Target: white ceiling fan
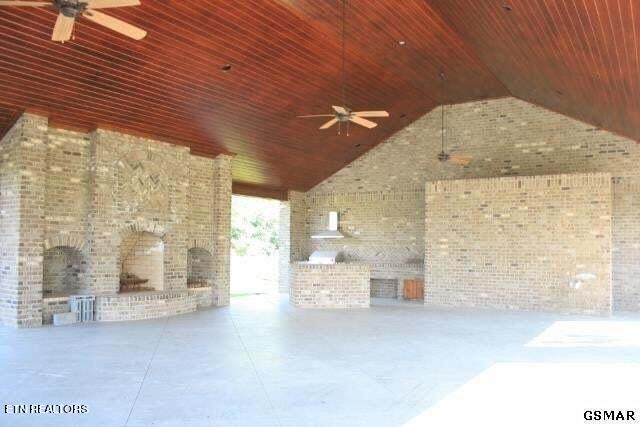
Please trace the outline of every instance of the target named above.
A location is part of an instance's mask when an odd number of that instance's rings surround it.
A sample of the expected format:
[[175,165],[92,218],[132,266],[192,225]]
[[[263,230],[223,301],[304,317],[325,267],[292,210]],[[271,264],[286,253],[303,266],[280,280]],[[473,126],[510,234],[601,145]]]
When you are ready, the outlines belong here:
[[342,0],[342,84],[343,98],[344,102],[343,106],[332,106],[334,111],[330,114],[302,115],[298,118],[323,117],[333,117],[330,120],[318,128],[321,130],[327,129],[338,123],[338,134],[341,134],[341,128],[343,123],[347,124],[346,129],[347,135],[349,135],[349,123],[355,123],[369,129],[377,127],[377,123],[365,118],[384,117],[389,117],[388,111],[362,111],[354,112],[347,108],[347,92],[345,65],[345,28],[346,0]]
[[0,1],[0,6],[23,7],[48,7],[52,8],[59,13],[53,30],[52,37],[52,41],[65,42],[72,38],[75,21],[76,18],[81,17],[85,18],[95,23],[136,40],[141,40],[147,35],[146,31],[114,17],[105,14],[95,9],[103,9],[134,6],[140,6],[140,0],[61,0],[39,1],[26,1],[14,0],[12,1]]
[[340,106],[332,106],[334,113],[332,114],[304,115],[299,117],[303,118],[314,117],[333,117],[333,118],[318,128],[322,130],[330,127],[337,123],[352,122],[370,129],[378,126],[375,122],[365,119],[365,117],[371,118],[376,117],[387,117],[390,115],[385,111],[367,111],[351,112],[348,108]]

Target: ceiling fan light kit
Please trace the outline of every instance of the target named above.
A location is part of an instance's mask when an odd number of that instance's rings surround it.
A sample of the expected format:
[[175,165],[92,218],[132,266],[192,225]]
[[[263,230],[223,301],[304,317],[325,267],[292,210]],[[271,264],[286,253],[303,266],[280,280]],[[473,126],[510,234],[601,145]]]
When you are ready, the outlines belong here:
[[82,17],[116,32],[136,40],[141,40],[147,35],[146,31],[125,22],[117,18],[107,15],[95,9],[104,9],[136,6],[140,6],[140,0],[62,0],[40,1],[29,1],[13,0],[11,1],[0,1],[0,7],[4,6],[19,7],[49,7],[58,12],[58,14],[51,37],[53,41],[64,43],[72,38],[76,18]]

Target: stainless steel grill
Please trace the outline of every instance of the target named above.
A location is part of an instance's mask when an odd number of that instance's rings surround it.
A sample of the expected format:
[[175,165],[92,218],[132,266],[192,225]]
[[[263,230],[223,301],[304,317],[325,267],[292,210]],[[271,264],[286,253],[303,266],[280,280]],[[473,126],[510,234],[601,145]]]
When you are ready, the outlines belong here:
[[334,264],[341,261],[341,252],[335,251],[314,251],[309,258],[309,263],[318,264]]

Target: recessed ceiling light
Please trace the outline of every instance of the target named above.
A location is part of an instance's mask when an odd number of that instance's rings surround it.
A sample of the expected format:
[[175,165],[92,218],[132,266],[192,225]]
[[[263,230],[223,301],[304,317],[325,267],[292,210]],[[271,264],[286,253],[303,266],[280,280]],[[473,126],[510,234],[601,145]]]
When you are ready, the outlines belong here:
[[406,41],[404,40],[399,40],[397,43],[399,44],[397,45],[404,46],[406,45]]
[[225,64],[221,67],[222,71],[227,72],[231,70],[232,69],[232,65],[230,64]]
[[503,9],[507,11],[511,11],[513,10],[511,5],[505,4],[503,5]]

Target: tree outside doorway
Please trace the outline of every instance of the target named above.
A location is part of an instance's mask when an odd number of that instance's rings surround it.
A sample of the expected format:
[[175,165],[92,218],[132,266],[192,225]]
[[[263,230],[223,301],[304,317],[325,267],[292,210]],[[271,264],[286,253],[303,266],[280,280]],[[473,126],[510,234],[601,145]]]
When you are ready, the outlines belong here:
[[278,226],[280,202],[276,200],[234,195],[232,201],[231,252],[231,293],[232,297],[260,294],[277,293],[278,289]]

